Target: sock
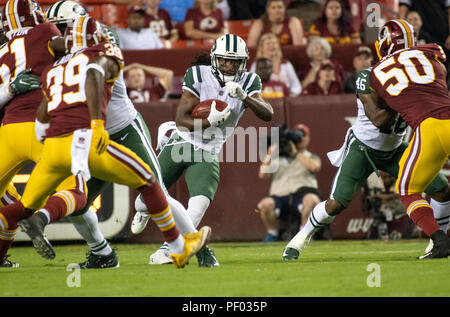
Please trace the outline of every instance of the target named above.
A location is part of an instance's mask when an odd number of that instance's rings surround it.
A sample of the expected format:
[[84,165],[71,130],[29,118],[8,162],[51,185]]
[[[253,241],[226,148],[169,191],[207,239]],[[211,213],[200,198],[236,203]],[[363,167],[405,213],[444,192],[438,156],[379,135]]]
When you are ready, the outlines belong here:
[[278,229],[269,229],[267,232],[273,236],[278,237]]
[[447,229],[450,219],[450,201],[443,202],[439,202],[433,199],[430,200],[430,205],[433,210],[433,214],[441,230],[442,230],[447,233]]
[[434,218],[432,209],[426,200],[425,200],[418,194],[409,195],[401,196],[400,199],[404,205],[407,213],[412,221],[419,227],[424,231],[424,233],[430,236],[435,232],[440,229],[438,224]]
[[[184,207],[180,202],[169,195],[167,195],[166,198],[169,205],[172,211],[173,216],[177,227],[181,233],[185,234],[189,232],[198,232],[192,221],[187,211]],[[148,213],[147,208],[145,204],[142,199],[142,195],[138,195],[135,202],[135,207],[136,211],[140,212],[144,212]]]
[[33,211],[24,207],[20,200],[14,203],[4,207],[0,209],[0,227],[4,230],[12,230],[17,228],[17,223],[21,220],[27,218],[33,214]]
[[210,202],[209,198],[203,195],[198,195],[190,198],[188,204],[188,209],[187,207],[188,214],[196,228],[198,227],[206,211],[210,204]]
[[[141,193],[146,206],[149,213],[152,219],[158,227],[162,233],[166,242],[167,241],[169,244],[177,240],[181,236],[175,224],[172,213],[165,196],[164,193],[156,180],[150,185],[141,187],[138,189]],[[183,241],[183,249],[184,247],[184,239]]]
[[70,190],[66,190],[60,191],[51,196],[48,200],[46,204],[43,208],[47,211],[50,216],[50,222],[54,222],[67,216],[73,213],[74,211],[79,210],[85,207],[87,201],[86,194],[78,189],[72,189]]
[[68,217],[78,232],[86,242],[93,253],[99,255],[107,255],[111,253],[112,249],[103,235],[100,230],[98,220],[97,214],[89,207],[88,211],[81,215]]
[[288,244],[287,247],[295,248],[296,249],[300,249],[305,239],[309,240],[314,234],[316,232],[320,229],[329,224],[334,220],[335,216],[330,216],[326,211],[325,207],[326,201],[322,201],[314,207],[307,221],[304,226],[292,239]]
[[7,252],[11,246],[14,240],[18,227],[14,228],[16,229],[11,229],[5,230],[0,228],[0,263],[2,263],[6,258]]

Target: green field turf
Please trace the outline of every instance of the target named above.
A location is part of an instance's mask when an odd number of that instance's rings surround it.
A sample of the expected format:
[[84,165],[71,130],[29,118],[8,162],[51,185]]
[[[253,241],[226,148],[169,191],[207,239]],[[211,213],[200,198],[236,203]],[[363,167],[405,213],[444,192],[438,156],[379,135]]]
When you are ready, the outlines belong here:
[[[79,273],[79,280],[75,279],[75,271],[66,271],[67,264],[80,262],[85,256],[87,249],[86,245],[55,245],[56,257],[53,261],[44,260],[37,255],[32,247],[18,246],[10,250],[11,260],[21,263],[18,269],[0,269],[0,297],[23,296],[112,296],[205,297],[338,297],[343,296],[358,297],[387,296],[406,297],[450,296],[450,259],[426,260],[415,260],[416,256],[421,255],[427,244],[427,240],[403,240],[384,242],[377,240],[363,240],[359,241],[315,241],[308,246],[297,262],[282,262],[281,257],[285,242],[267,243],[210,243],[222,265],[217,268],[199,268],[195,257],[191,258],[191,263],[183,269],[178,269],[172,265],[148,265],[148,256],[160,246],[153,244],[146,245],[114,244],[120,259],[120,268],[104,270],[84,270]],[[67,279],[73,282],[80,281],[80,287],[68,287]],[[379,271],[372,271],[371,267],[378,267]]]

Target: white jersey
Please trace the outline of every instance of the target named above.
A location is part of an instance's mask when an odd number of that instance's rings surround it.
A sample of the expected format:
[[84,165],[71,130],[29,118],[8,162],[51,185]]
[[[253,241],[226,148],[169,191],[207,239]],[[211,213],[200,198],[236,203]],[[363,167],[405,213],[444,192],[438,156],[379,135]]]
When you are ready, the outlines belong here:
[[357,139],[373,149],[383,151],[390,151],[396,149],[401,143],[405,135],[407,126],[405,122],[398,116],[394,124],[387,131],[382,131],[373,124],[365,114],[364,107],[359,98],[357,98],[358,112],[357,119],[352,128],[353,132]]
[[[227,120],[218,127],[214,127],[199,131],[189,131],[177,129],[178,134],[181,138],[197,147],[214,154],[218,154],[229,136],[233,134],[235,128],[245,109],[242,101],[238,99],[230,97],[227,92],[225,87],[221,87],[219,82],[212,72],[211,66],[201,65],[190,67],[187,71],[183,81],[183,90],[187,90],[199,98],[200,102],[209,99],[218,99],[228,103],[231,109],[231,113]],[[258,75],[247,71],[239,82],[246,93],[250,96],[261,91],[261,81]]]
[[128,97],[125,83],[122,69],[119,76],[115,81],[112,89],[112,93],[111,98],[108,104],[106,116],[106,129],[110,135],[111,135],[120,131],[130,124],[135,119],[137,115],[137,111],[134,106],[132,102]]

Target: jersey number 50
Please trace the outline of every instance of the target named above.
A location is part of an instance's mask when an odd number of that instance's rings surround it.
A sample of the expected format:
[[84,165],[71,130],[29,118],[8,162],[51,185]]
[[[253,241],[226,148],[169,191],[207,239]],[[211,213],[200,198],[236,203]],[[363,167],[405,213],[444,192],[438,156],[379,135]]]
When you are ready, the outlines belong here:
[[[435,75],[433,67],[431,63],[423,53],[422,51],[416,50],[408,50],[403,52],[402,52],[397,56],[392,56],[381,63],[373,70],[374,74],[381,84],[384,86],[386,82],[391,79],[395,79],[386,89],[387,93],[392,96],[397,96],[413,82],[419,84],[427,84],[433,82],[435,79]],[[401,68],[395,67],[385,71],[386,68],[396,63],[396,60],[405,67]]]

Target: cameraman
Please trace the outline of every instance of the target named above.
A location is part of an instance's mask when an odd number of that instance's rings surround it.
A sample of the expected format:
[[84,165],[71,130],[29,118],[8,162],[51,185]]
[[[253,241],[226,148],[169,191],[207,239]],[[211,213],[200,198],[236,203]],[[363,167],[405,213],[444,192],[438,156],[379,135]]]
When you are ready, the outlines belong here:
[[261,218],[269,232],[263,241],[267,242],[291,239],[280,234],[282,223],[286,224],[288,234],[295,235],[299,226],[303,226],[312,210],[321,200],[319,196],[317,180],[315,174],[321,170],[321,159],[307,150],[310,142],[310,130],[305,124],[299,124],[291,131],[284,126],[280,127],[280,143],[269,148],[268,153],[260,167],[259,179],[272,179],[269,196],[264,198],[258,203],[256,211],[260,212]]

